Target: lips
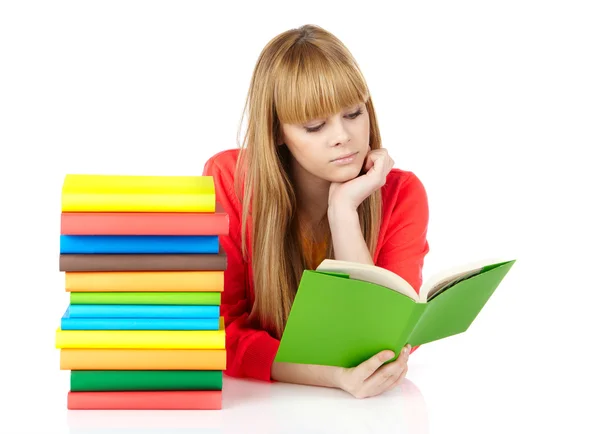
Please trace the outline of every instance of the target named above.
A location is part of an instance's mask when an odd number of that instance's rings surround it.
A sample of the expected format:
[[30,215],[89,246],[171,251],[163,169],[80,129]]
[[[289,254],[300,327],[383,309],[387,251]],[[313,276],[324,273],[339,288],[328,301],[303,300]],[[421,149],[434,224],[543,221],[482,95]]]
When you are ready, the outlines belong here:
[[356,152],[352,152],[354,153],[350,153],[339,157],[333,160],[332,161],[332,162],[335,161],[350,157],[358,153]]

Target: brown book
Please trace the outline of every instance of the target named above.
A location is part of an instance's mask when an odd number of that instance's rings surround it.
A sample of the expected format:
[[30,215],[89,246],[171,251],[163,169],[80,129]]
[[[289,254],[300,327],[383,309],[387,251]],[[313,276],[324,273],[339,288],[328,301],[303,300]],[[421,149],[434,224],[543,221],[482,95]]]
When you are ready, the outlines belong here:
[[220,248],[219,253],[215,254],[60,254],[59,263],[59,270],[66,272],[97,271],[222,271],[226,269],[227,263],[226,253]]

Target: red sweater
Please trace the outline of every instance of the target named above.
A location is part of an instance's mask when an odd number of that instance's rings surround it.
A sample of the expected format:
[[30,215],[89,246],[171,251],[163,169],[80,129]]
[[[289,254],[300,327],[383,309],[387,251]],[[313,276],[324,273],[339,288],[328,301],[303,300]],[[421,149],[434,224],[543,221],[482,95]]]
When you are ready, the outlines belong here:
[[[226,345],[227,363],[225,374],[236,377],[247,377],[271,382],[270,370],[280,342],[266,331],[250,328],[246,321],[254,301],[254,288],[252,276],[252,255],[249,249],[248,263],[242,259],[241,246],[241,202],[237,200],[234,188],[234,172],[239,149],[231,149],[215,154],[206,163],[202,174],[214,177],[216,198],[229,216],[230,227],[228,236],[219,236],[221,245],[227,255],[227,268],[224,275],[224,289],[221,302],[221,313],[224,317],[226,329]],[[383,211],[379,238],[373,260],[374,264],[395,272],[418,290],[422,283],[422,268],[425,256],[430,249],[426,238],[429,214],[427,196],[423,185],[413,172],[393,168],[388,175],[386,183],[382,188]],[[249,247],[251,242],[250,218],[245,240]]]

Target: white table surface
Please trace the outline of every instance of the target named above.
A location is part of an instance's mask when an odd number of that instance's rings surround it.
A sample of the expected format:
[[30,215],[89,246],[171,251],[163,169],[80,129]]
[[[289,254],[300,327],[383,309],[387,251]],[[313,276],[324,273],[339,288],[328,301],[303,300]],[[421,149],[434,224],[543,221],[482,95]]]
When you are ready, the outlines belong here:
[[[487,326],[483,323],[478,331],[450,338],[423,346],[410,356],[408,378],[396,389],[380,396],[364,399],[357,399],[342,391],[334,389],[224,377],[223,410],[198,411],[66,410],[66,395],[69,385],[69,372],[58,370],[58,350],[47,348],[47,363],[42,366],[33,358],[22,360],[11,359],[12,369],[2,370],[7,400],[3,405],[0,426],[0,433],[139,434],[288,433],[379,432],[393,433],[588,432],[600,432],[595,410],[599,402],[596,388],[589,374],[591,365],[581,358],[580,369],[565,362],[581,350],[575,346],[570,353],[561,350],[553,357],[544,357],[541,346],[516,344],[512,353],[495,350],[478,335]],[[506,337],[496,336],[495,343],[505,342]]]

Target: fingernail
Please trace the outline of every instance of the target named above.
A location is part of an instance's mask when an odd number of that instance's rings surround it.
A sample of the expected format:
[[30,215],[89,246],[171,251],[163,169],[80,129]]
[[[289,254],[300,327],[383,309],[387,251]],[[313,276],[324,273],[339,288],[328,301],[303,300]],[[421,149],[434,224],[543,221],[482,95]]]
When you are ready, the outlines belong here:
[[394,355],[394,353],[390,351],[386,351],[382,353],[380,357],[382,361],[385,361],[391,359]]
[[408,344],[407,347],[407,351],[410,352],[412,348],[410,344]]

